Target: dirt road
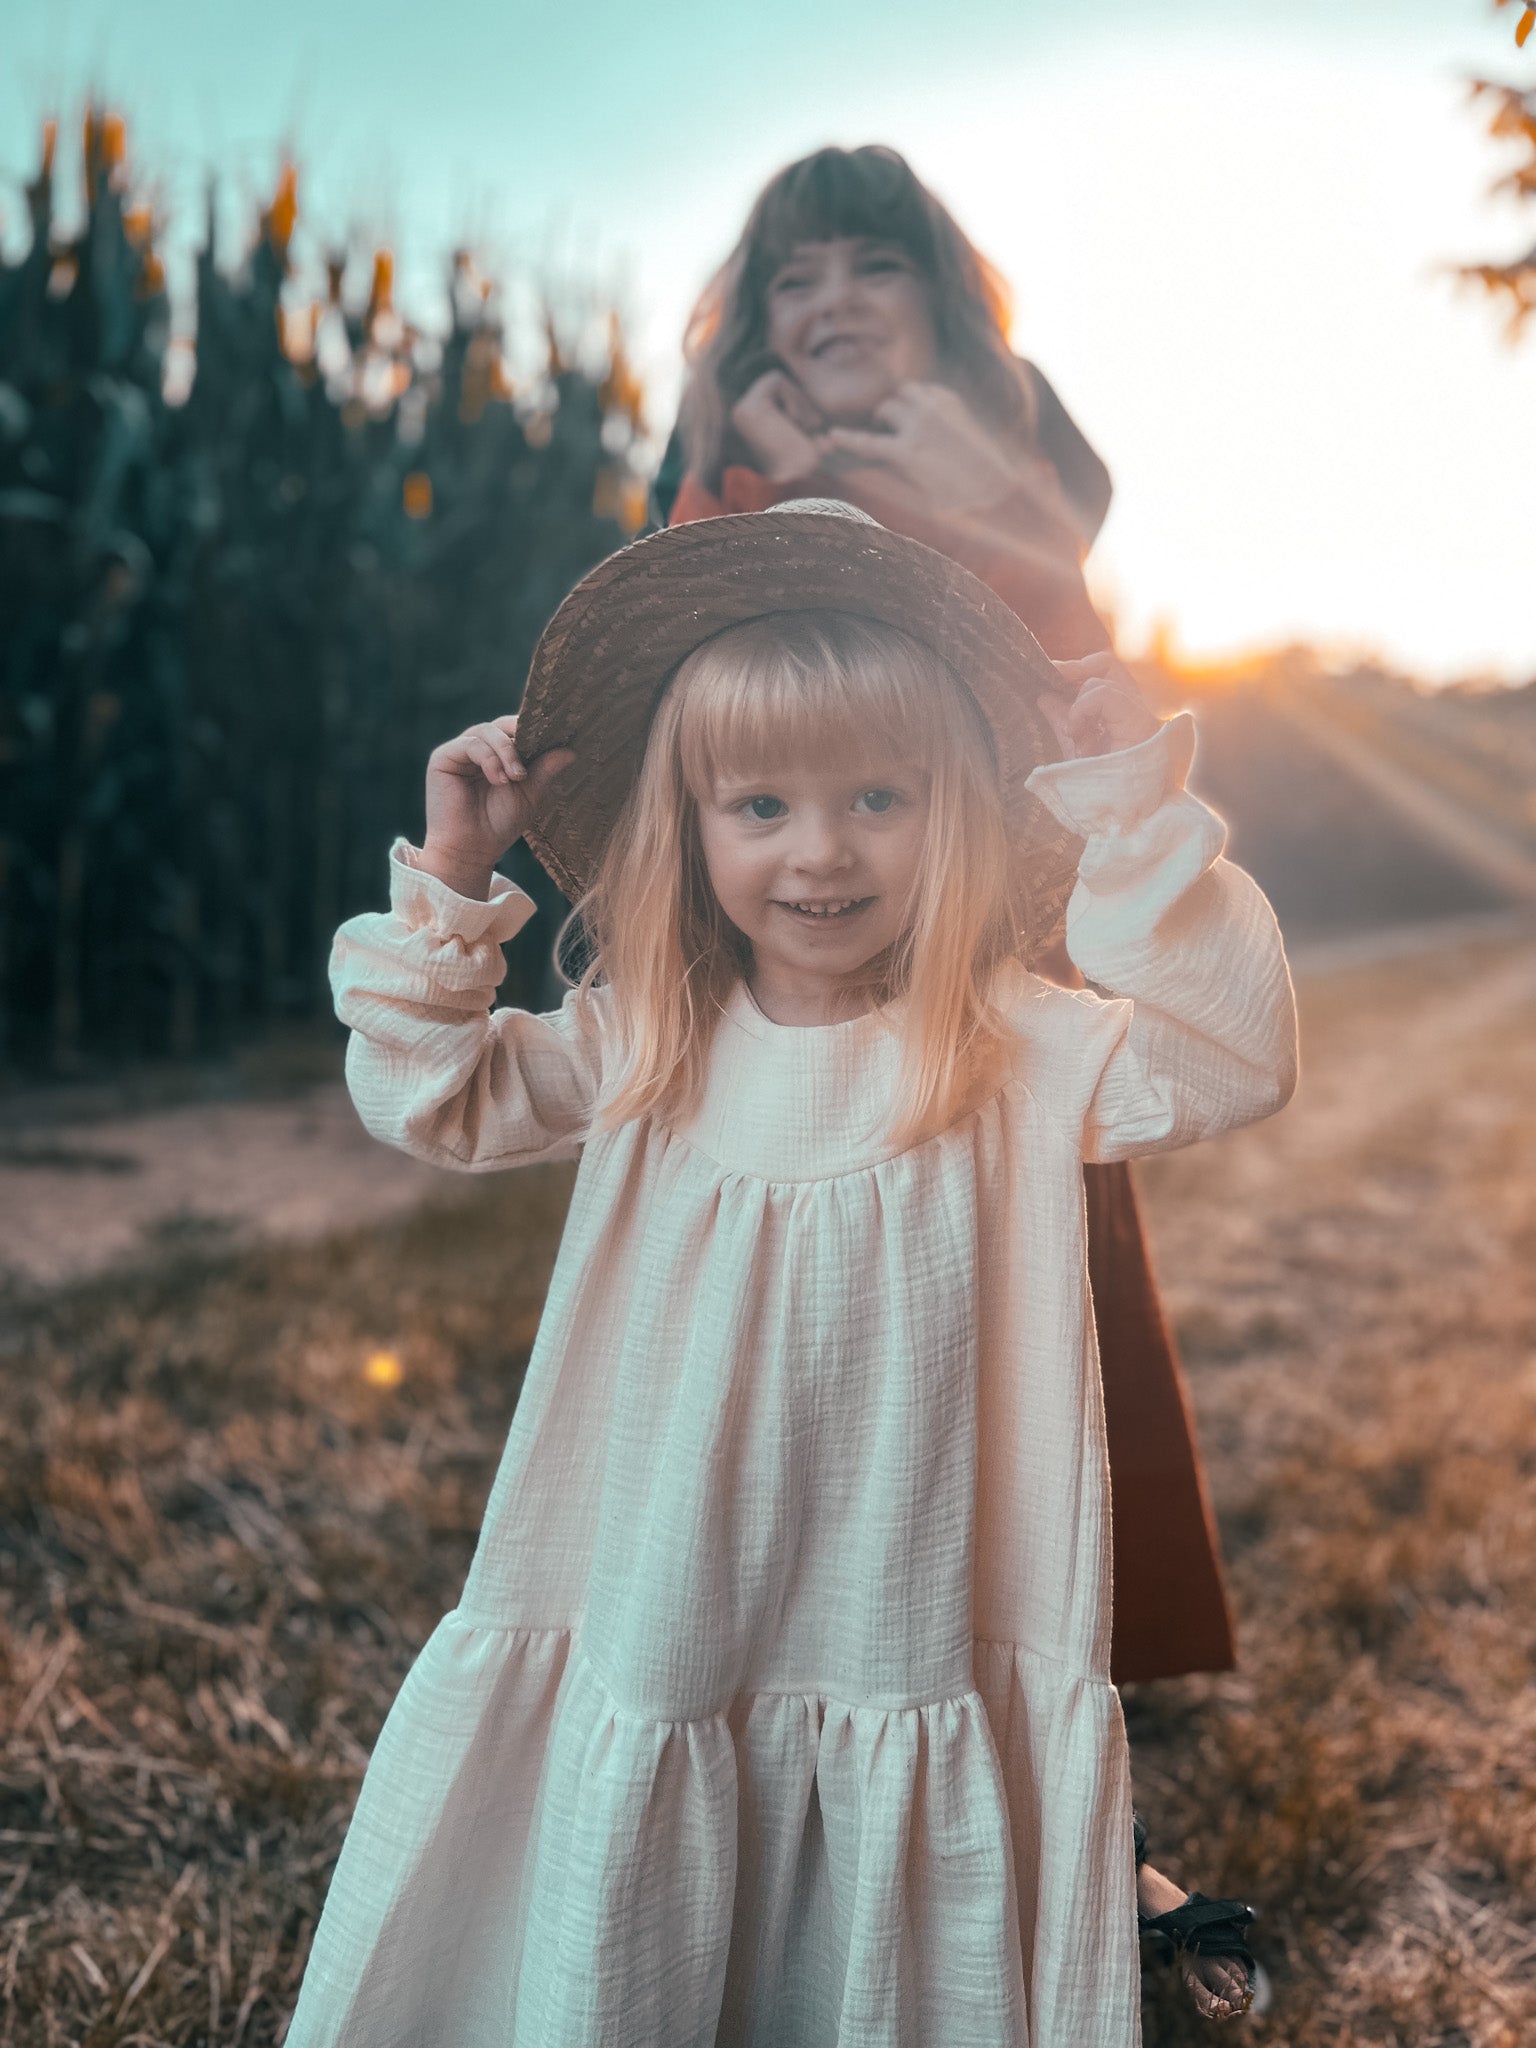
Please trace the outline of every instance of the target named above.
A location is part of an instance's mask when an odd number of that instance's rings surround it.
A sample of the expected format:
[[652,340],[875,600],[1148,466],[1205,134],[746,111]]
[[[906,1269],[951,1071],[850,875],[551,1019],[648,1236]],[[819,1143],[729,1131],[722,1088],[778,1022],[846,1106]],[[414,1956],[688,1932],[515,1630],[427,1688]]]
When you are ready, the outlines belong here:
[[[262,1242],[306,1241],[407,1213],[424,1203],[457,1199],[463,1193],[462,1176],[438,1171],[378,1145],[363,1131],[339,1081],[314,1085],[294,1099],[202,1103],[80,1122],[20,1124],[0,1132],[0,1275],[51,1287],[170,1249],[236,1247]],[[1357,950],[1370,960],[1395,934],[1390,926],[1379,938],[1337,940],[1297,952],[1298,971],[1309,980],[1332,980]],[[1449,920],[1436,926],[1400,928],[1394,942],[1416,958],[1453,944],[1457,925]],[[1508,930],[1508,915],[1469,913],[1463,927],[1471,933]],[[1503,999],[1496,993],[1478,999],[1478,1016]],[[1446,1028],[1476,1031],[1471,1017]],[[1435,1055],[1432,1043],[1420,1049],[1419,1064]],[[1459,999],[1448,1000],[1448,1018],[1458,1015]],[[1427,1020],[1418,1028],[1433,1035],[1439,1027]]]
[[340,1082],[316,1085],[296,1100],[204,1103],[81,1124],[22,1126],[0,1139],[0,1269],[26,1282],[53,1286],[168,1249],[311,1239],[399,1214],[432,1200],[461,1193],[460,1177],[421,1164],[374,1142],[363,1129]]

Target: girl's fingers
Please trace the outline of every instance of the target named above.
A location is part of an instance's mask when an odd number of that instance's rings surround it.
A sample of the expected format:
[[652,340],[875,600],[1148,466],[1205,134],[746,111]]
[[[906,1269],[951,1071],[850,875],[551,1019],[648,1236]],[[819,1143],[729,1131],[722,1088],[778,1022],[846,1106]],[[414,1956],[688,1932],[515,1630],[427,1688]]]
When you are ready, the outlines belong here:
[[1068,718],[1075,730],[1084,731],[1103,725],[1106,713],[1108,697],[1113,693],[1110,686],[1093,679],[1084,684],[1079,694],[1072,702]]
[[1050,693],[1041,695],[1038,702],[1065,754],[1072,759],[1103,751],[1108,735],[1102,711],[1090,695],[1069,696]]
[[537,757],[528,772],[528,798],[531,805],[536,806],[541,803],[550,785],[576,758],[574,750],[559,748],[549,750]]
[[512,778],[496,751],[485,738],[477,733],[467,738],[464,747],[464,753],[481,771],[486,781],[498,786],[506,785]]
[[504,732],[498,722],[493,721],[479,729],[506,771],[509,780],[521,780],[526,771],[511,737]]
[[1154,736],[1162,722],[1134,685],[1115,679],[1090,678],[1083,684],[1056,728],[1077,758],[1126,749]]
[[529,764],[516,750],[515,741],[518,719],[517,714],[508,714],[489,722],[485,727],[476,729],[493,746],[511,781],[527,780],[530,800],[537,802],[551,781],[576,758],[574,751],[568,748],[548,749]]
[[439,771],[472,780],[477,774],[494,787],[524,784],[529,805],[537,806],[556,777],[577,758],[570,748],[549,748],[530,764],[525,764],[514,746],[515,717],[508,716],[472,728],[434,754],[431,765]]

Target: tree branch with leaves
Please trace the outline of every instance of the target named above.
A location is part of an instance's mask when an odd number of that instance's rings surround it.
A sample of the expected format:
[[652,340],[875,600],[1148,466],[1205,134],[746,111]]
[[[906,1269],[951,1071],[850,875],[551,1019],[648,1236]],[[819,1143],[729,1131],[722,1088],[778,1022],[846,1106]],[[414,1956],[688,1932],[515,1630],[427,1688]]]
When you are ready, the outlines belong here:
[[[1470,82],[1473,96],[1489,113],[1488,131],[1493,140],[1518,142],[1524,156],[1490,186],[1490,194],[1509,194],[1522,204],[1536,203],[1536,81],[1525,85],[1480,77]],[[1510,341],[1518,340],[1536,313],[1536,244],[1534,240],[1528,250],[1504,262],[1481,262],[1457,266],[1457,275],[1504,303]],[[1493,0],[1499,9],[1512,4],[1520,10],[1515,29],[1516,47],[1523,49],[1536,21],[1536,5],[1530,0]]]

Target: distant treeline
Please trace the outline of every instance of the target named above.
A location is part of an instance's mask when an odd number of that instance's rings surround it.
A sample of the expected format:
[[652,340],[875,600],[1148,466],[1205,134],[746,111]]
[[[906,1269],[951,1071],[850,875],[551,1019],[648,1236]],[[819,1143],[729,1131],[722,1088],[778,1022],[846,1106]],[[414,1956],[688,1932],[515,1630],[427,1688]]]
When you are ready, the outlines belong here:
[[[216,1049],[250,1027],[323,1010],[326,945],[339,918],[382,897],[384,851],[393,832],[419,830],[423,758],[431,745],[470,720],[513,708],[536,634],[570,585],[639,522],[639,488],[626,454],[641,400],[615,331],[605,373],[568,366],[551,336],[547,369],[528,392],[512,391],[495,297],[459,253],[449,283],[452,325],[439,347],[425,345],[394,310],[390,256],[376,257],[367,306],[349,302],[343,258],[330,262],[328,298],[296,312],[284,303],[297,196],[288,170],[237,274],[215,267],[212,220],[197,264],[195,372],[169,400],[170,317],[152,213],[131,203],[122,121],[93,111],[84,124],[84,226],[68,238],[55,225],[53,125],[28,194],[31,247],[0,270],[0,1069],[50,1069]],[[524,995],[538,991],[548,926],[512,965]]]

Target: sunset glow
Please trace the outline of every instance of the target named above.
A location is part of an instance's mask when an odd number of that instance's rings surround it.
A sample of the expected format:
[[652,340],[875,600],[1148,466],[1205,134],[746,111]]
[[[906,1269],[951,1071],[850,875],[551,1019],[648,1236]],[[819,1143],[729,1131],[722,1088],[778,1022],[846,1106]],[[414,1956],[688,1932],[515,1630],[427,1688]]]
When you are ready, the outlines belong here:
[[[316,265],[327,233],[398,251],[395,299],[405,317],[434,322],[449,247],[469,237],[493,275],[540,274],[565,293],[618,301],[648,420],[665,425],[678,392],[678,339],[693,293],[730,244],[756,188],[782,160],[827,140],[885,139],[902,148],[1015,286],[1017,344],[1042,365],[1115,473],[1117,498],[1092,564],[1094,583],[1133,648],[1163,619],[1194,658],[1299,639],[1375,654],[1433,679],[1482,672],[1518,681],[1536,670],[1528,543],[1536,462],[1536,345],[1509,349],[1496,311],[1448,274],[1455,262],[1510,255],[1531,240],[1530,218],[1485,196],[1504,160],[1466,99],[1465,76],[1522,67],[1507,14],[1473,0],[1452,4],[1288,9],[1284,22],[1210,3],[1147,9],[983,5],[965,14],[966,41],[936,5],[846,6],[831,19],[796,0],[766,25],[687,3],[650,16],[600,6],[558,18],[466,4],[450,37],[395,6],[363,14],[350,0],[311,14],[280,0],[257,21],[229,6],[186,12],[146,0],[127,35],[101,0],[68,13],[36,10],[0,118],[0,161],[14,182],[32,169],[43,114],[65,115],[92,78],[130,115],[134,153],[160,185],[171,283],[185,280],[206,165],[223,168],[228,205],[271,193],[289,147],[302,172],[295,255]],[[801,62],[794,41],[814,28],[818,65]],[[752,94],[720,90],[750,67]]]

